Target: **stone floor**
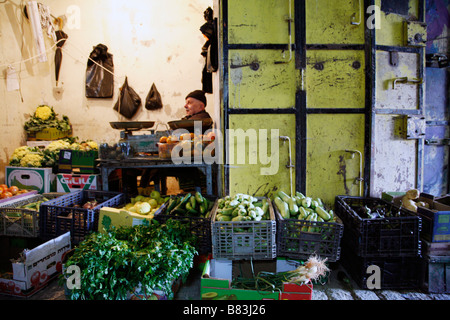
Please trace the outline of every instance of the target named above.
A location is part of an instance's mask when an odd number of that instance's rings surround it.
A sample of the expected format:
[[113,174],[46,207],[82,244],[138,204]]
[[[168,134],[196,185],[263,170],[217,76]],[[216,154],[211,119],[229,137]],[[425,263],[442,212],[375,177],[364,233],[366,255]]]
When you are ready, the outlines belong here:
[[[344,278],[345,281],[341,280],[343,275],[347,274],[344,268],[337,264],[330,274],[327,283],[322,285],[318,284],[314,285],[312,300],[368,300],[373,301],[377,300],[381,301],[392,300],[450,300],[450,294],[426,293],[419,290],[361,290],[358,286],[351,278]],[[200,299],[200,284],[201,270],[193,268],[187,280],[180,288],[175,296],[174,300],[196,300]],[[47,287],[34,295],[25,299],[30,300],[65,300],[67,299],[64,293],[64,289],[59,285],[57,280],[52,280]],[[24,298],[18,298],[2,295],[0,295],[0,300],[24,300]]]

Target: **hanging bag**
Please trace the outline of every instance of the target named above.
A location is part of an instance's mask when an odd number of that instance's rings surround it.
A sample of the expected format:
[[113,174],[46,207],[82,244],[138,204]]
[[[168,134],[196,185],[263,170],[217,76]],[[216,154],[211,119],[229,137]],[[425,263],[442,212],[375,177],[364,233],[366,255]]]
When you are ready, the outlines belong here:
[[98,44],[90,54],[87,64],[85,84],[85,96],[88,98],[109,98],[113,97],[114,85],[114,79],[113,72],[114,74],[113,55],[107,52],[108,48],[102,44]]
[[145,108],[148,110],[154,110],[161,109],[163,106],[161,98],[161,96],[154,83],[153,83],[149,92],[146,98]]
[[113,109],[118,112],[126,118],[131,119],[135,115],[139,108],[141,104],[141,100],[138,94],[134,90],[133,88],[128,85],[127,77],[126,76],[124,83],[120,89],[119,97]]

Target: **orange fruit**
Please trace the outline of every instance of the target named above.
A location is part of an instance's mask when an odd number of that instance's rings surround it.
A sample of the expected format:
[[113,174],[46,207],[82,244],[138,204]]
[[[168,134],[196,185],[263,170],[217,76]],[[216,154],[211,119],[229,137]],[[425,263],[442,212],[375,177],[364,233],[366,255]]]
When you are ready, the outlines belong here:
[[162,136],[159,141],[161,143],[167,143],[167,141],[168,137],[164,136]]

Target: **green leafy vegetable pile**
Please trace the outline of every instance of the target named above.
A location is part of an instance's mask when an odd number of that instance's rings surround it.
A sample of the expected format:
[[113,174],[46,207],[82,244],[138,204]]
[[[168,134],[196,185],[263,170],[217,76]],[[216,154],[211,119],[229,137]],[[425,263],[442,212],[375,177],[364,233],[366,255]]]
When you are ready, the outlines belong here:
[[[71,290],[69,298],[73,300],[120,300],[127,299],[127,295],[138,287],[148,295],[158,289],[164,291],[170,300],[174,294],[172,288],[174,280],[187,275],[193,264],[193,258],[197,252],[192,244],[194,240],[191,233],[178,221],[170,219],[163,225],[154,220],[148,225],[112,228],[106,233],[93,233],[76,247],[73,254],[64,266],[77,265],[81,270],[81,288]],[[63,274],[60,280],[65,281]]]

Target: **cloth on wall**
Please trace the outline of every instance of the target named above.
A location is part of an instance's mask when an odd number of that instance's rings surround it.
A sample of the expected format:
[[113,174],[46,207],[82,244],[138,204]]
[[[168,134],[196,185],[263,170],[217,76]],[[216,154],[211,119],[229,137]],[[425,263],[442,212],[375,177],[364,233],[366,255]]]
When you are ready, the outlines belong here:
[[51,15],[49,6],[38,3],[35,1],[29,1],[24,8],[24,12],[25,16],[29,19],[35,44],[38,54],[38,61],[43,62],[47,61],[46,49],[44,39],[44,30],[48,37],[49,37],[56,41],[55,29],[52,23],[51,19]]

